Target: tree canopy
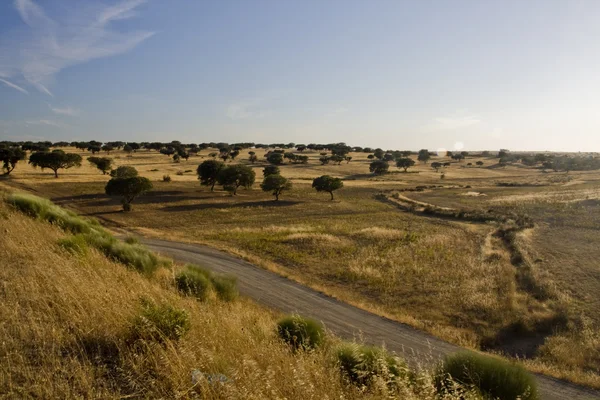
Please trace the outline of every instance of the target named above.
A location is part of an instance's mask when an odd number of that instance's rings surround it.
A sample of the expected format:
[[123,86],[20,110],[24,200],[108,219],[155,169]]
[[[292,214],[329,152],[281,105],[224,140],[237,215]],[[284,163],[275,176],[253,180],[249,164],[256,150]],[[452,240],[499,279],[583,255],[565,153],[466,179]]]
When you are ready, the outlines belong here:
[[125,178],[114,178],[109,181],[106,186],[105,189],[106,194],[110,196],[121,196],[122,198],[123,209],[128,212],[131,208],[131,202],[138,196],[151,190],[153,186],[151,182],[148,178],[137,176]]
[[292,189],[292,184],[289,180],[282,176],[278,174],[273,174],[265,177],[261,185],[262,190],[266,192],[271,192],[275,197],[275,201],[278,201],[280,196],[283,191]]
[[370,172],[375,173],[373,174],[380,175],[385,174],[388,170],[389,169],[389,165],[386,161],[380,160],[376,160],[372,162],[371,161],[369,168]]
[[111,171],[110,175],[114,178],[122,179],[134,177],[138,176],[138,172],[134,167],[130,166],[120,166],[116,169]]
[[213,191],[220,171],[225,167],[225,163],[215,160],[206,160],[199,165],[197,169],[197,174],[202,186],[210,186],[212,192]]
[[96,157],[92,156],[94,157],[88,157],[87,160],[103,173],[103,175],[109,174],[112,168],[113,159],[112,158],[102,157]]
[[26,155],[25,151],[18,147],[9,147],[5,148],[0,148],[0,160],[3,164],[4,175],[9,175],[14,169],[18,161],[25,159]]
[[237,189],[242,186],[248,189],[254,184],[255,178],[255,173],[250,166],[240,164],[232,165],[221,169],[218,174],[217,179],[218,183],[223,186],[224,189],[235,195],[237,194]]
[[413,159],[406,157],[402,158],[399,158],[396,163],[397,167],[399,168],[403,168],[406,173],[408,169],[409,168],[413,166],[414,166],[415,162]]
[[82,158],[78,154],[70,153],[66,153],[63,151],[58,149],[51,152],[44,151],[36,152],[30,155],[29,159],[29,163],[35,167],[40,167],[42,170],[46,168],[51,169],[54,173],[56,178],[58,178],[58,169],[68,169],[77,166],[77,167],[81,166]]
[[333,192],[343,187],[343,183],[342,179],[333,177],[328,175],[324,175],[314,179],[312,185],[313,188],[317,190],[317,192],[327,192],[331,195],[331,200],[334,200]]

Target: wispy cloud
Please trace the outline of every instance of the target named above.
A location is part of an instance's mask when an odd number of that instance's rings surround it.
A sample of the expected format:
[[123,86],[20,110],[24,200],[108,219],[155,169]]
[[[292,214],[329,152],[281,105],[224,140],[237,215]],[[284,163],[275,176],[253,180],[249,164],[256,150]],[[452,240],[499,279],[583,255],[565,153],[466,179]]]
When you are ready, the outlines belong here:
[[[9,32],[0,39],[0,76],[4,78],[21,77],[41,92],[52,96],[49,86],[54,82],[55,75],[65,68],[100,58],[113,56],[127,52],[154,34],[153,32],[143,31],[124,32],[110,28],[112,22],[136,16],[136,9],[147,0],[120,0],[110,6],[102,6],[95,1],[87,7],[65,7],[68,12],[56,19],[49,17],[42,8],[31,0],[14,0],[14,6],[26,26]],[[3,80],[5,84],[18,90],[15,86],[11,86]]]
[[79,114],[79,110],[72,108],[69,106],[63,108],[55,107],[50,106],[50,108],[55,114],[71,116],[75,116]]
[[25,94],[29,94],[29,92],[25,89],[4,79],[1,79],[0,77],[0,82],[4,83],[5,85],[9,87],[17,90]]
[[251,99],[237,102],[231,104],[227,107],[226,114],[228,118],[236,120],[242,119],[257,118],[263,118],[271,114],[271,110],[267,110],[262,107],[263,99]]
[[463,116],[441,117],[436,118],[429,124],[423,126],[423,129],[428,131],[449,130],[454,130],[464,128],[478,124],[481,122],[480,118],[474,115],[461,115]]
[[41,119],[37,120],[27,120],[25,121],[25,125],[41,125],[50,126],[58,128],[64,128],[68,127],[68,125],[57,121],[45,119]]

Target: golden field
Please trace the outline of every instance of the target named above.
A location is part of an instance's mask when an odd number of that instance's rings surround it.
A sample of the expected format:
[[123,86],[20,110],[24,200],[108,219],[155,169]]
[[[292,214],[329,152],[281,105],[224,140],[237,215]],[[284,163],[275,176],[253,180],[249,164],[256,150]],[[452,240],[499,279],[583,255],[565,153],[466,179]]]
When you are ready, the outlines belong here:
[[[205,244],[223,249],[345,301],[414,326],[461,345],[514,355],[526,355],[528,368],[600,388],[600,316],[597,293],[600,288],[600,273],[597,262],[600,251],[596,232],[600,218],[598,172],[545,173],[540,170],[513,164],[500,169],[495,158],[470,158],[447,167],[444,179],[428,165],[418,164],[406,174],[391,166],[389,175],[377,176],[369,175],[367,154],[353,153],[351,162],[338,165],[319,165],[319,152],[309,153],[309,164],[281,165],[281,174],[293,181],[294,187],[277,202],[255,184],[253,190],[240,190],[237,196],[200,186],[195,173],[197,165],[208,158],[208,150],[179,163],[153,151],[142,150],[129,156],[119,150],[110,154],[116,165],[130,165],[154,182],[153,191],[135,201],[132,213],[120,212],[119,200],[104,196],[104,186],[109,178],[84,161],[83,167],[60,171],[58,180],[48,171],[35,170],[22,161],[8,179],[0,179],[0,185],[12,189],[28,190],[88,216],[96,217],[108,226],[141,235]],[[406,211],[394,204],[395,195],[409,200],[457,210],[489,210],[530,216],[535,227],[519,231],[510,242],[524,258],[517,268],[512,258],[514,250],[496,234],[501,224],[491,222],[483,223]],[[311,188],[312,179],[326,173],[344,179],[344,188],[336,192],[335,201]],[[257,153],[259,161],[254,164],[259,184],[265,162],[260,149]],[[234,162],[248,163],[247,151],[243,151]],[[480,160],[484,162],[483,168],[465,165]],[[401,190],[433,185],[419,192]],[[162,182],[163,175],[170,175],[172,182]]]

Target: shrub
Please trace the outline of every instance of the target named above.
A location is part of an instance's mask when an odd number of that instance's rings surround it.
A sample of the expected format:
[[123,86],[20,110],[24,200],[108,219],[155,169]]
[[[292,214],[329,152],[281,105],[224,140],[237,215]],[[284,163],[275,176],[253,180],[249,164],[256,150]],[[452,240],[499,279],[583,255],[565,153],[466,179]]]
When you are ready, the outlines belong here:
[[163,175],[162,179],[164,183],[165,182],[171,182],[171,178],[170,175]]
[[439,390],[448,390],[448,383],[450,379],[465,386],[474,387],[486,398],[513,399],[519,398],[525,400],[539,399],[534,378],[522,367],[513,363],[497,358],[483,355],[472,352],[465,351],[448,356],[438,371],[436,384]]
[[176,172],[176,175],[180,176],[184,175],[184,172],[180,170]]
[[161,304],[157,304],[147,299],[142,300],[142,312],[133,320],[132,327],[132,339],[137,340],[155,341],[161,343],[168,341],[177,341],[183,337],[189,330],[191,326],[189,315],[185,310],[176,308],[166,303]]
[[201,300],[205,300],[207,299],[212,288],[212,284],[209,278],[210,276],[203,271],[197,268],[191,266],[187,266],[186,270],[177,274],[175,278],[175,283],[178,290],[186,295],[193,296]]
[[277,323],[278,335],[294,349],[310,350],[318,347],[322,344],[324,336],[324,331],[322,326],[318,321],[308,318],[306,318],[296,315],[283,318]]
[[237,278],[234,276],[228,276],[216,275],[212,277],[212,283],[215,291],[219,299],[225,301],[232,301],[236,299],[239,295],[237,284]]
[[360,345],[356,343],[344,343],[337,350],[337,359],[342,372],[353,382],[362,385],[367,385],[376,377],[383,379],[387,382],[392,383],[398,378],[407,376],[408,369],[405,363],[400,359],[389,354],[382,348],[371,346]]

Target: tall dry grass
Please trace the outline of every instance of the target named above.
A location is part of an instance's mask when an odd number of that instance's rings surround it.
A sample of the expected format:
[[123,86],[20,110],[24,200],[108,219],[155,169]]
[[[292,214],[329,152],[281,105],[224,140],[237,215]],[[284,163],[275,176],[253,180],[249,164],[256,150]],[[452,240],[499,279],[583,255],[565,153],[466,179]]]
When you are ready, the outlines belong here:
[[[0,204],[0,280],[2,284],[0,292],[0,395],[9,398],[167,398],[246,399],[286,398],[295,399],[383,398],[394,394],[409,399],[437,399],[431,376],[423,373],[413,382],[405,381],[392,389],[384,383],[374,384],[368,390],[346,382],[334,362],[335,339],[318,351],[294,353],[277,337],[275,315],[248,301],[225,303],[214,300],[202,302],[178,295],[171,287],[172,273],[164,269],[149,278],[110,260],[93,248],[86,253],[70,252],[57,244],[66,234],[57,227],[31,219]],[[192,324],[189,332],[178,342],[131,344],[126,340],[134,320],[141,313],[141,298],[160,304],[167,303],[188,313]],[[224,375],[228,381],[222,383],[218,374]]]

